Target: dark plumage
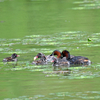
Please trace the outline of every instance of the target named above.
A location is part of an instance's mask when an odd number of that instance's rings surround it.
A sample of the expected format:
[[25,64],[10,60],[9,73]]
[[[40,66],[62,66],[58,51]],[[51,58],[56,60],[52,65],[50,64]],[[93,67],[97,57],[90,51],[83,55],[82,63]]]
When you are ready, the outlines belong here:
[[69,62],[70,60],[70,64],[75,65],[90,65],[91,63],[91,62],[87,57],[79,56],[72,56],[71,58],[69,51],[65,50],[63,50],[62,53],[63,57],[67,57],[66,58]]
[[[55,57],[53,56],[48,55],[46,56],[42,53],[38,53],[34,58],[34,62],[33,60],[32,64],[41,65],[47,64],[53,60],[54,60]],[[38,58],[41,58],[39,60],[35,60]]]
[[[32,64],[40,65],[42,65],[46,64],[46,58],[44,54],[43,53],[38,53],[34,58],[34,62],[33,60]],[[38,58],[41,58],[39,60],[35,60]]]
[[[54,52],[50,55],[57,55],[57,58],[61,59],[57,61],[56,59],[53,65],[57,65],[56,64],[60,66],[61,65],[66,65],[66,63],[64,62],[70,62],[70,66],[75,65],[90,65],[91,63],[91,61],[86,57],[80,56],[76,56],[70,55],[69,51],[65,50],[62,51],[62,53],[58,50],[54,50],[56,51],[52,51]],[[66,59],[67,60],[65,60],[65,59]]]
[[54,50],[52,54],[49,56],[57,55],[57,58],[53,59],[55,60],[52,60],[54,68],[54,70],[58,68],[62,69],[63,68],[68,68],[70,65],[70,63],[67,59],[66,61],[66,57],[63,57],[62,53],[58,50]]
[[54,50],[50,56],[58,55],[57,56],[57,58],[62,58],[62,53],[58,50]]
[[64,58],[60,59],[62,58],[57,58],[52,61],[53,62],[54,70],[58,68],[59,69],[60,67],[60,69],[64,68],[68,68],[70,66],[70,62],[68,61]]
[[18,61],[17,57],[20,55],[17,55],[15,52],[14,55],[13,53],[11,57],[7,57],[3,59],[3,61],[4,63],[9,62],[17,62]]

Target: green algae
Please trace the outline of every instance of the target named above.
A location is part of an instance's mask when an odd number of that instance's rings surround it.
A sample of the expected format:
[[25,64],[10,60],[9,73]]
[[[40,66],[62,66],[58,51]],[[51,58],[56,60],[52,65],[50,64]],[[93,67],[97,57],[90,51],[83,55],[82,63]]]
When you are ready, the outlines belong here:
[[36,95],[29,97],[31,96],[21,96],[17,98],[10,98],[12,99],[8,98],[3,99],[6,100],[36,100],[34,99],[43,100],[50,100],[61,99],[59,100],[70,97],[70,99],[76,98],[79,99],[85,99],[83,100],[88,99],[97,99],[95,100],[100,99],[100,95],[99,97],[100,91],[85,91],[83,92],[63,92],[49,93],[49,95],[50,97],[45,96],[47,95],[38,95],[40,94]]
[[71,8],[74,10],[78,10],[91,9],[100,9],[100,4],[99,0],[93,1],[95,0],[89,0],[91,1],[85,0],[81,1],[75,1],[74,4],[78,4],[80,6],[78,7]]
[[[10,1],[5,0],[1,0],[0,5],[1,12],[0,19],[1,19],[0,24],[0,33],[1,31],[0,40],[0,70],[0,99],[3,100],[5,97],[5,100],[62,100],[60,99],[69,100],[79,100],[100,99],[100,89],[98,88],[100,80],[99,81],[100,74],[99,51],[100,41],[99,36],[100,38],[99,23],[99,14],[100,4],[99,0],[79,0],[75,1],[75,0],[70,1],[62,0],[25,0],[27,1],[21,0],[8,0]],[[52,62],[50,65],[40,66],[32,65],[33,58],[40,52],[48,55],[52,53],[56,49],[61,51],[67,49],[73,55],[79,55],[87,57],[93,62],[91,66],[87,67],[71,67],[67,72],[64,70],[54,72],[53,70]],[[18,65],[13,65],[13,63],[5,64],[2,63],[3,58],[7,57],[12,55],[12,53],[16,53],[22,55],[18,59]],[[92,39],[92,41],[88,42],[88,38]],[[13,17],[12,15],[13,12]]]

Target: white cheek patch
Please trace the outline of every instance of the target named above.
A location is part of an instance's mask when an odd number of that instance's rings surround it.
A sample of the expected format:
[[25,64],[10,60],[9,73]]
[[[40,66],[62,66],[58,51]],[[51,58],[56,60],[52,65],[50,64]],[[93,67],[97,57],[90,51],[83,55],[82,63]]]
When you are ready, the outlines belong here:
[[35,60],[39,57],[37,56],[35,56],[34,59]]

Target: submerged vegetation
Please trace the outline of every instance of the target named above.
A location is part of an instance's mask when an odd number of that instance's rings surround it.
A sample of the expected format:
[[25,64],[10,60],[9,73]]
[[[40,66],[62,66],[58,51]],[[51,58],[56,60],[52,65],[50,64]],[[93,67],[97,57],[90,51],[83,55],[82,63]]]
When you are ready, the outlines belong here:
[[[24,38],[20,39],[21,38],[13,39],[0,39],[1,43],[0,44],[0,53],[4,53],[11,54],[15,52],[19,54],[26,53],[34,52],[35,50],[35,52],[38,51],[45,53],[47,53],[47,54],[52,52],[54,49],[59,48],[59,50],[63,50],[67,48],[68,46],[69,48],[67,49],[72,49],[70,48],[74,45],[81,47],[81,48],[92,47],[96,46],[100,46],[100,38],[99,40],[100,33],[91,33],[91,35],[87,35],[89,34],[88,32],[74,31],[70,31],[66,32],[56,33],[51,36],[52,35],[35,35],[25,36]],[[34,48],[34,47],[30,49],[30,48],[26,50],[17,49],[13,50],[15,49],[11,47],[13,46],[17,46],[15,45],[19,46],[17,45],[25,46],[23,45],[33,46],[31,45],[37,46],[37,48]],[[53,49],[49,48],[49,46],[53,46],[54,47]],[[91,41],[91,42],[89,45],[88,42]],[[44,48],[44,46],[47,46],[47,48]],[[86,45],[84,46],[82,47],[82,45]],[[40,49],[39,47],[40,45],[41,47]],[[87,38],[90,37],[92,38]],[[68,41],[69,39],[69,43]],[[83,38],[84,37],[86,38]],[[66,41],[68,42],[65,42]]]
[[90,9],[100,9],[100,1],[98,0],[84,0],[80,1],[75,1],[74,4],[78,4],[79,6],[80,7],[75,7],[71,9],[77,10]]
[[[100,63],[95,63],[87,67],[82,66],[78,67],[69,67],[68,70],[63,69],[62,71],[59,71],[59,68],[57,71],[53,71],[53,67],[51,62],[49,65],[32,65],[32,63],[34,56],[36,56],[37,53],[42,52],[46,54],[51,54],[51,53],[54,49],[58,48],[61,50],[62,50],[66,49],[65,45],[67,45],[67,48],[70,50],[79,51],[88,47],[89,48],[96,46],[98,47],[100,42],[99,39],[99,33],[93,33],[90,35],[88,35],[88,32],[74,31],[67,31],[69,32],[65,32],[57,33],[53,34],[52,37],[49,35],[28,35],[21,39],[22,38],[12,39],[0,39],[1,43],[0,44],[0,52],[1,54],[10,55],[16,52],[16,53],[22,55],[17,59],[19,59],[17,64],[16,66],[12,63],[4,64],[3,66],[3,62],[0,63],[1,67],[0,68],[3,72],[3,70],[7,72],[12,71],[24,71],[22,72],[28,71],[33,73],[36,72],[43,74],[44,78],[51,78],[57,79],[62,81],[63,80],[70,79],[68,80],[79,79],[91,79],[100,77]],[[40,94],[33,97],[27,96],[20,96],[17,98],[11,98],[13,99],[7,98],[9,99],[5,98],[4,100],[14,100],[19,99],[19,100],[23,99],[24,100],[26,98],[27,100],[40,99],[44,100],[47,99],[47,100],[52,99],[58,99],[58,97],[60,97],[59,99],[63,99],[67,97],[71,98],[75,97],[76,98],[89,99],[96,98],[96,99],[100,98],[99,96],[98,98],[98,92],[100,91],[95,91],[96,93],[95,93],[91,91],[85,91],[88,92],[92,92],[88,95],[85,94],[87,93],[81,92],[80,91],[78,95],[75,95],[79,92],[60,92],[52,93],[52,92],[48,94],[49,98],[47,96]],[[36,48],[29,48],[23,49],[23,47],[31,46],[33,45],[38,47]],[[17,46],[21,46],[19,49],[13,48]],[[27,54],[32,54],[27,56],[26,56]],[[69,42],[64,42],[66,41],[71,41]],[[55,94],[59,94],[60,95],[55,95]],[[44,47],[49,46],[46,48]],[[93,96],[91,95],[96,94]],[[85,38],[82,37],[84,36]],[[26,57],[23,56],[25,55]],[[85,96],[82,95],[84,94]],[[92,42],[91,40],[92,38]],[[74,44],[74,48],[73,46]],[[53,45],[53,49],[52,47]],[[88,38],[89,37],[91,38]],[[33,53],[34,52],[36,53]]]

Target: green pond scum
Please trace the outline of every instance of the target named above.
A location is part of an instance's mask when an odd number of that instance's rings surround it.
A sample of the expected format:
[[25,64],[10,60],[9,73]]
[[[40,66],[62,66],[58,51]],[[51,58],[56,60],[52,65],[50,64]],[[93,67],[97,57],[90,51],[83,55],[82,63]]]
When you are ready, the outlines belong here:
[[[100,0],[0,0],[0,100],[100,100],[100,90],[99,86],[100,84]],[[53,70],[52,62],[47,65],[32,65],[33,60],[36,55],[41,52],[46,55],[50,55],[54,50],[61,50],[59,51],[68,50],[71,55],[80,56],[84,56],[90,59],[93,63],[89,66],[81,66],[71,67],[64,69],[60,70],[59,68],[54,71]],[[10,62],[6,64],[2,62],[5,57],[10,57],[14,53],[19,55],[17,64]]]

